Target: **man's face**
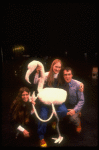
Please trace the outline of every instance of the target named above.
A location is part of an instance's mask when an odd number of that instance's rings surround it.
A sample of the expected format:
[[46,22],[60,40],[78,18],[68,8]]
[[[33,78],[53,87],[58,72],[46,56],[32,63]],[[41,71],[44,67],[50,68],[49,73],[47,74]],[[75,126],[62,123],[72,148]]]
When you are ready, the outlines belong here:
[[25,91],[22,93],[22,100],[25,102],[27,102],[29,98],[29,93]]
[[57,63],[53,66],[53,72],[56,74],[60,72],[61,68],[61,63],[59,62]]
[[67,83],[71,82],[73,76],[71,70],[66,71],[68,70],[64,70],[63,75],[64,79]]

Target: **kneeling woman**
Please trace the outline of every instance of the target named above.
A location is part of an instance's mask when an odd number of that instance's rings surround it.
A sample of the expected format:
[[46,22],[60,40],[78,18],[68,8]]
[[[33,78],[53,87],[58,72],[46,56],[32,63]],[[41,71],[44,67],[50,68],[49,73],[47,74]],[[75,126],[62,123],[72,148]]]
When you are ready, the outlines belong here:
[[32,130],[31,129],[31,125],[33,125],[31,122],[32,121],[29,121],[34,119],[30,119],[30,117],[33,112],[32,108],[32,104],[33,103],[29,102],[29,89],[27,87],[24,87],[20,88],[19,92],[16,98],[13,102],[11,106],[10,112],[10,116],[11,122],[13,126],[14,131],[16,131],[16,139],[18,135],[23,135],[25,137],[29,137],[31,133],[33,129],[33,126],[32,126]]

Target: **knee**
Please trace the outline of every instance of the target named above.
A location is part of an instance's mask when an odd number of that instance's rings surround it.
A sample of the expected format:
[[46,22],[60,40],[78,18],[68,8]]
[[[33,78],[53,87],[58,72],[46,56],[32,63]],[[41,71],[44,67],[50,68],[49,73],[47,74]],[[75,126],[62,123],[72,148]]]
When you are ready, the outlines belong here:
[[70,116],[70,123],[71,121],[74,125],[78,126],[80,121],[80,119],[81,118],[77,117]]
[[60,119],[62,116],[62,118],[66,116],[67,112],[67,108],[65,107],[61,107],[61,109],[57,111]]
[[46,108],[42,108],[40,112],[40,117],[45,120],[46,119],[47,119],[48,114],[48,110]]
[[62,112],[66,115],[68,111],[65,105],[62,109]]
[[65,110],[66,115],[68,111],[66,107]]
[[47,119],[47,114],[44,114],[44,113],[40,115],[42,120],[43,118],[44,120]]
[[62,111],[63,114],[67,115],[68,110],[66,109],[68,108],[64,108]]

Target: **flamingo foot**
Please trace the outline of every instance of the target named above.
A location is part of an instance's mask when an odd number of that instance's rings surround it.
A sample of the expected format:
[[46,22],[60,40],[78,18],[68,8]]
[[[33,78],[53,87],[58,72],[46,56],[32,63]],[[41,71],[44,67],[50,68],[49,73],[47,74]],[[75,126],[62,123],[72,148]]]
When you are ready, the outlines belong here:
[[60,144],[62,142],[63,138],[64,137],[60,136],[57,138],[51,138],[56,141],[53,143],[59,143]]

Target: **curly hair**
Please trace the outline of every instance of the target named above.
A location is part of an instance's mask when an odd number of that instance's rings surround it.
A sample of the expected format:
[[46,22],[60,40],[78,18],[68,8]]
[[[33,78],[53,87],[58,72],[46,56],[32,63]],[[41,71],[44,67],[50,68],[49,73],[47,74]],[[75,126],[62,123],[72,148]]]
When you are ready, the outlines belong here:
[[[12,117],[12,121],[16,121],[17,119],[17,121],[22,123],[23,125],[24,120],[24,111],[22,109],[23,102],[22,97],[22,93],[25,91],[29,93],[29,89],[27,87],[23,87],[19,89],[19,92],[12,104],[10,110],[10,114]],[[25,117],[28,118],[28,112],[27,111],[25,115],[27,115]]]

